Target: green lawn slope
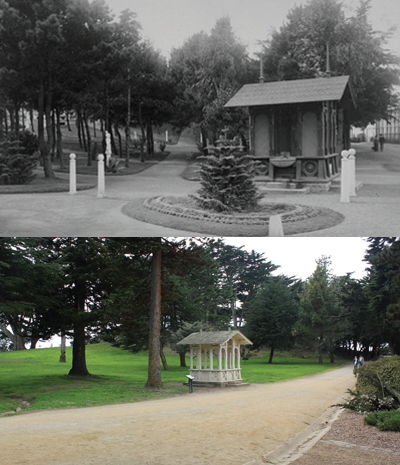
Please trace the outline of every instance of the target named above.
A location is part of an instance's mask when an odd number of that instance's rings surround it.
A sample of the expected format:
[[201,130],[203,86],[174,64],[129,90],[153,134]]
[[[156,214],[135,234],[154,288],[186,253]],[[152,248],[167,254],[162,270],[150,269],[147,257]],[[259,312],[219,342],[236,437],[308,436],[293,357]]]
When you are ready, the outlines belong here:
[[[186,380],[185,375],[189,373],[189,369],[179,367],[179,356],[172,354],[166,356],[170,371],[162,371],[164,389],[158,390],[143,389],[147,379],[147,370],[148,352],[134,354],[103,343],[94,345],[88,345],[86,349],[88,369],[93,376],[85,378],[68,376],[72,358],[72,347],[67,348],[67,363],[59,363],[60,348],[40,349],[0,353],[0,413],[14,411],[19,407],[24,411],[43,409],[69,408],[141,401],[174,396],[189,392],[188,388],[182,384]],[[326,360],[323,365],[318,365],[317,359],[297,357],[287,353],[279,353],[275,356],[272,364],[268,364],[268,352],[260,355],[242,362],[242,377],[245,382],[260,383],[273,382],[310,375],[348,364],[348,360],[338,359],[334,366]]]

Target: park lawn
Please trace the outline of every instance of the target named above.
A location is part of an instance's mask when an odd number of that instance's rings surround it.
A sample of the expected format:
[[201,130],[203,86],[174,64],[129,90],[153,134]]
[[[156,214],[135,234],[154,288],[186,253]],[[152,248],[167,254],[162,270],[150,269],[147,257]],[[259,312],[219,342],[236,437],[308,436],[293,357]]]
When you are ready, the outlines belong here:
[[[67,348],[67,363],[59,363],[60,348],[52,348],[0,353],[0,413],[16,410],[23,401],[30,403],[29,407],[22,404],[22,411],[90,406],[143,401],[180,395],[188,392],[188,388],[182,384],[186,380],[185,375],[189,373],[189,368],[179,367],[179,356],[172,354],[166,354],[169,371],[162,371],[163,389],[157,390],[143,389],[147,379],[148,352],[142,352],[135,354],[104,343],[86,346],[87,364],[89,372],[94,376],[82,378],[68,376],[72,358],[72,347]],[[313,358],[302,358],[283,353],[275,356],[272,364],[268,364],[268,352],[242,363],[242,377],[245,382],[264,383],[280,381],[310,375],[348,364],[348,360],[341,359],[333,366],[326,360],[323,365],[318,365],[317,360]]]

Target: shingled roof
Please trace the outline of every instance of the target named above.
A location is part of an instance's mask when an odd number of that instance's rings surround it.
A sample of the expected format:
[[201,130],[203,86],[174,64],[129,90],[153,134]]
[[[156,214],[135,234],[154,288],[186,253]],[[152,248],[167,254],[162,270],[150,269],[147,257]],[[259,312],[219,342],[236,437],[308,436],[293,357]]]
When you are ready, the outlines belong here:
[[252,342],[247,338],[238,330],[232,331],[220,331],[212,332],[206,331],[193,333],[188,336],[176,344],[187,345],[217,345],[222,344],[226,342],[235,337],[235,341],[239,344],[252,344]]
[[327,101],[341,101],[348,85],[350,88],[349,76],[337,76],[328,78],[318,78],[284,81],[279,81],[255,84],[249,84],[245,85],[226,103],[225,107],[232,107],[270,105]]

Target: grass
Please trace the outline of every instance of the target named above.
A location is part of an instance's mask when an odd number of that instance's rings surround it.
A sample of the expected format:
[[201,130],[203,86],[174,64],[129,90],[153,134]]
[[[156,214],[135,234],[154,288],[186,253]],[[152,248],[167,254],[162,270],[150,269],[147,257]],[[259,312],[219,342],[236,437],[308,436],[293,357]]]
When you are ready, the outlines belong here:
[[[72,347],[67,347],[67,364],[59,362],[60,348],[52,348],[0,353],[0,413],[12,411],[22,405],[22,411],[92,406],[142,401],[185,394],[189,389],[181,384],[186,380],[185,375],[189,373],[189,368],[179,367],[179,356],[172,354],[166,354],[169,371],[162,371],[163,389],[159,390],[143,389],[147,379],[148,352],[134,354],[103,343],[86,346],[87,365],[90,372],[94,377],[81,378],[68,376],[72,357]],[[349,360],[341,359],[333,366],[327,361],[320,366],[315,358],[300,358],[287,353],[281,353],[275,356],[272,365],[268,365],[268,352],[260,355],[242,363],[242,377],[244,381],[255,383],[269,383],[314,374],[347,364]],[[31,405],[25,407],[24,401]]]

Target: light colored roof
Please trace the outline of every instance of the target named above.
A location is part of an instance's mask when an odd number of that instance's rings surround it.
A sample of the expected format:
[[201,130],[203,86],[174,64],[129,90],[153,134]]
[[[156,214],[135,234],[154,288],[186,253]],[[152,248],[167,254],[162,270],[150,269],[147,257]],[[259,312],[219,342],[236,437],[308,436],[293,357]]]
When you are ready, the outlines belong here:
[[222,344],[228,341],[234,337],[236,342],[239,344],[252,344],[252,342],[238,330],[233,330],[229,331],[220,331],[212,332],[206,331],[193,333],[188,336],[176,344],[189,345],[217,345]]
[[317,78],[285,81],[279,81],[255,84],[249,84],[245,85],[226,103],[225,107],[253,106],[282,104],[315,102],[324,101],[340,101],[345,93],[346,88],[349,84],[349,76],[337,76],[333,77]]

